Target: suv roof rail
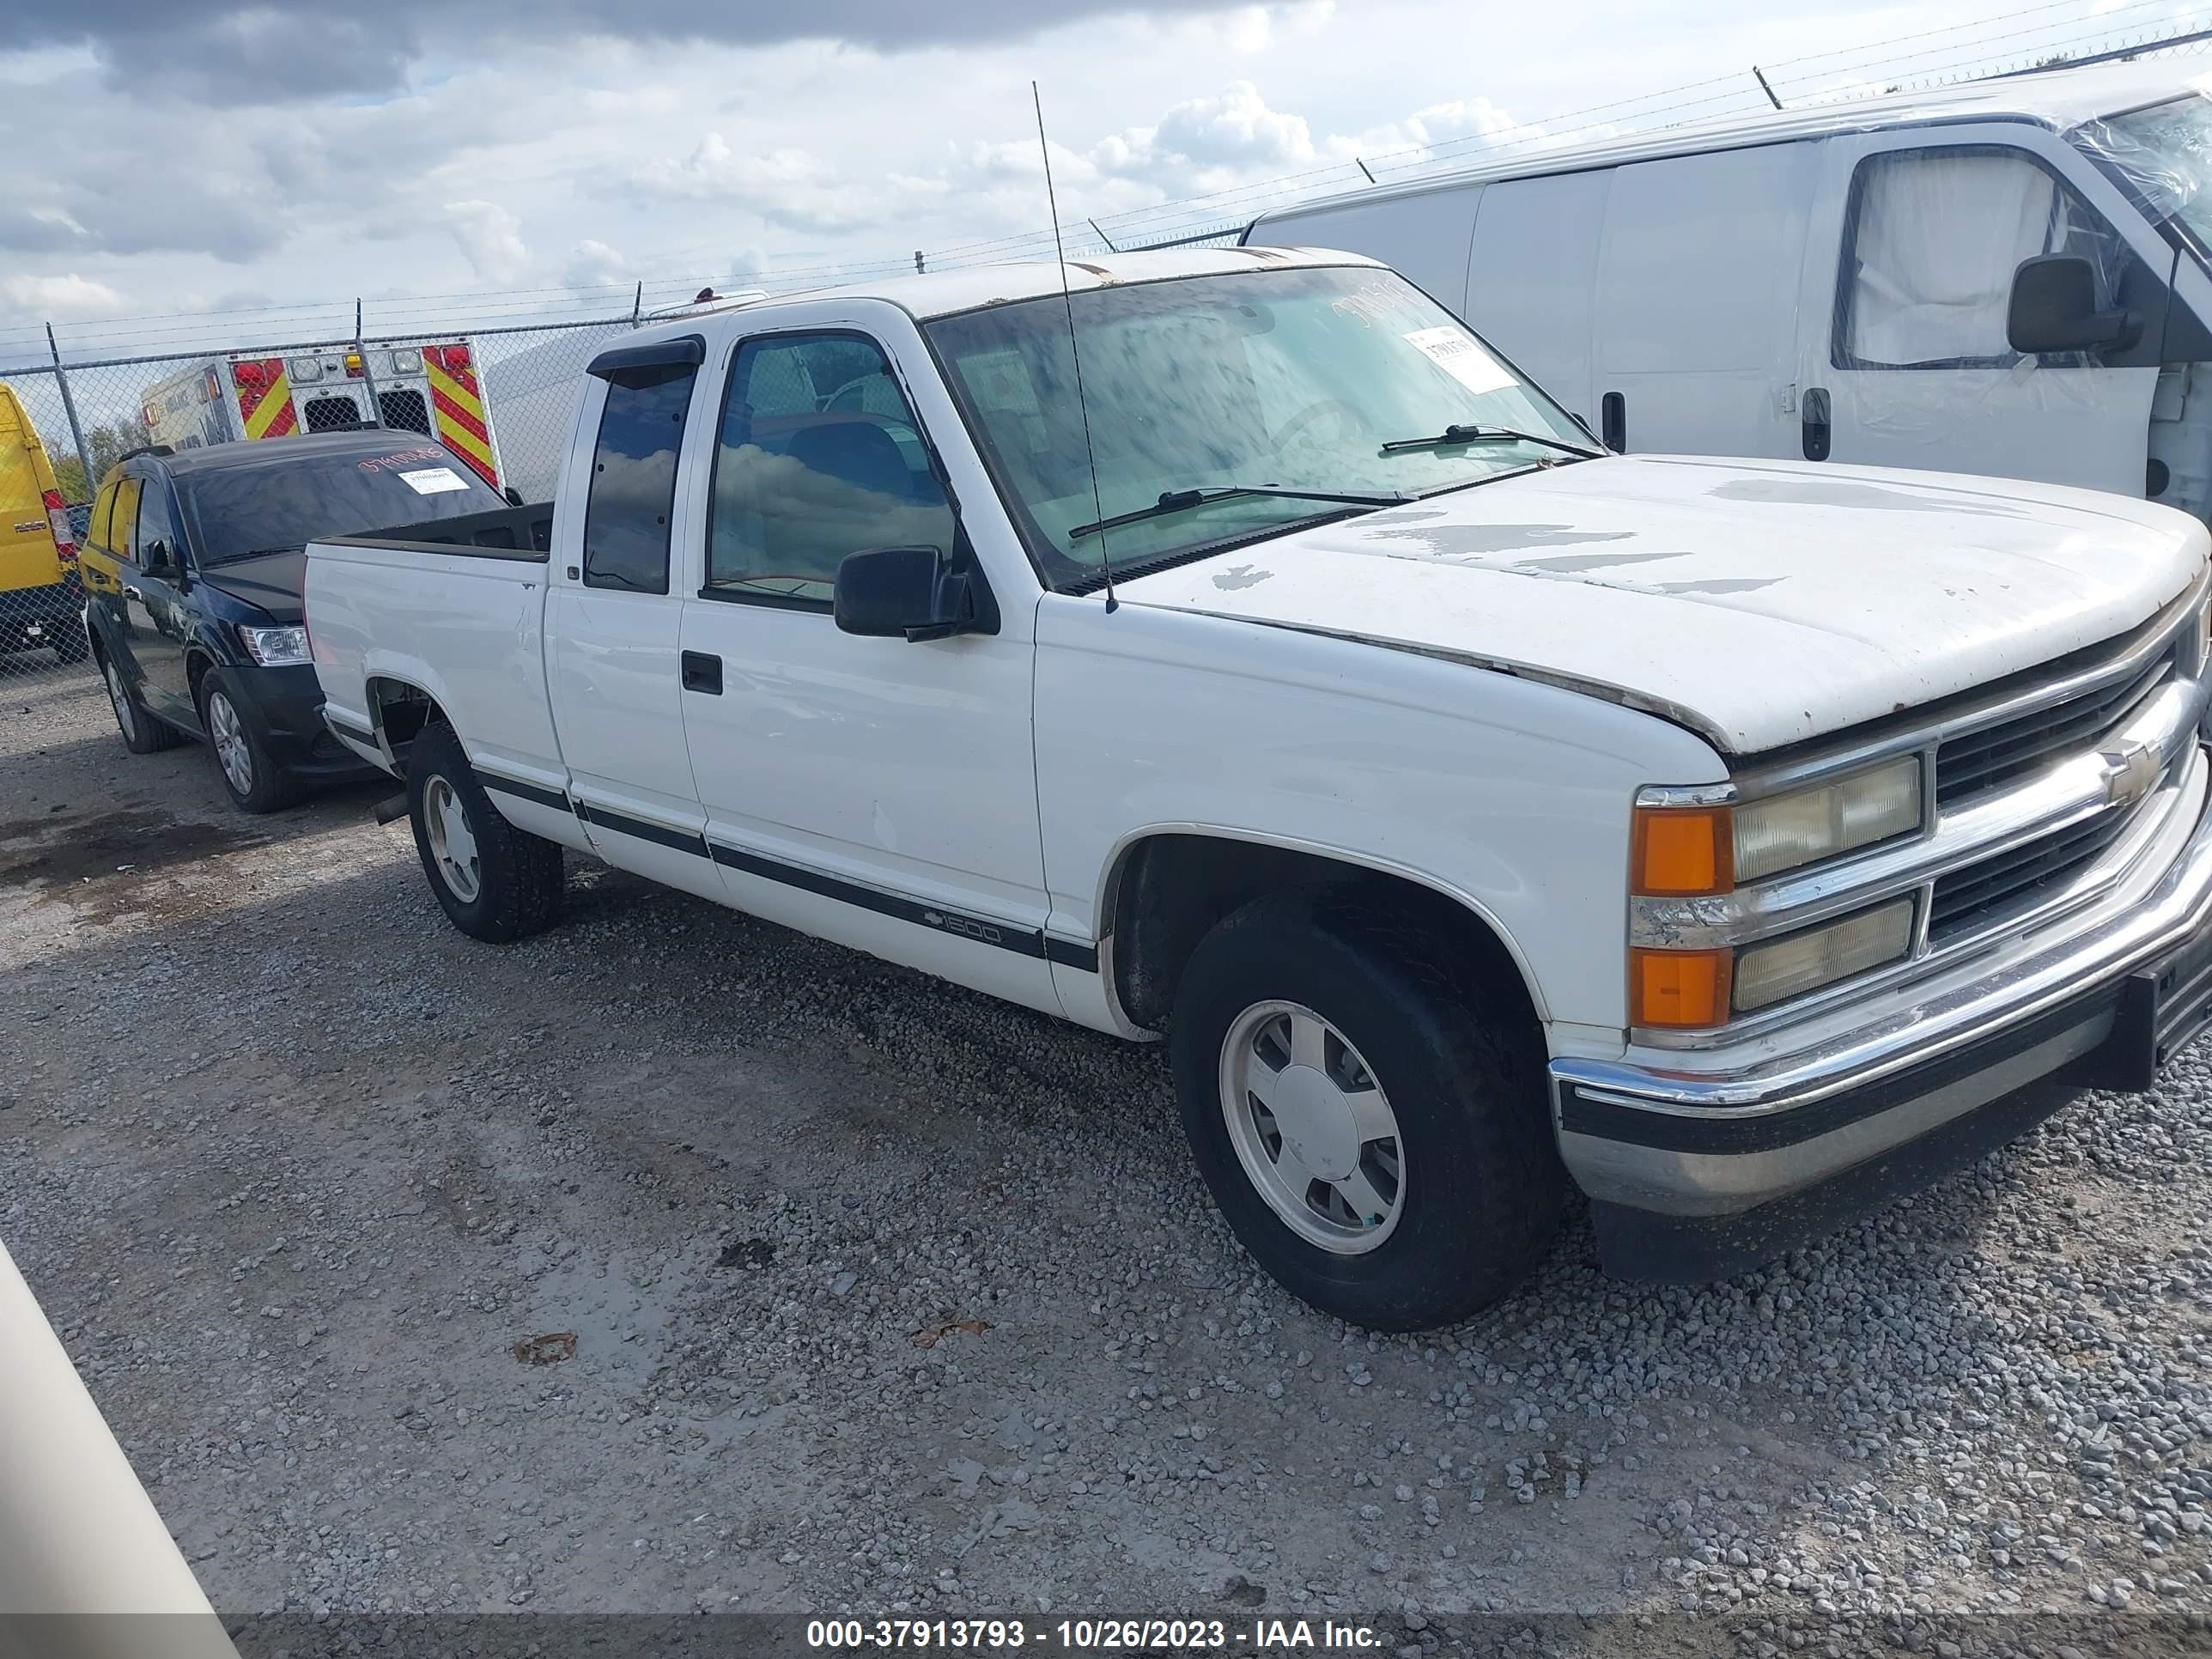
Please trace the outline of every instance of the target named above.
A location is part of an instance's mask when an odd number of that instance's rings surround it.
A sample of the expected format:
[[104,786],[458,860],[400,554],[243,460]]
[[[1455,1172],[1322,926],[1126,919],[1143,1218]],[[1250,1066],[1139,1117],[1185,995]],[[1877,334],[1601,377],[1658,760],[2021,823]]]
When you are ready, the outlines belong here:
[[155,443],[130,449],[116,458],[118,463],[143,456],[167,457],[176,453],[173,447],[167,444]]

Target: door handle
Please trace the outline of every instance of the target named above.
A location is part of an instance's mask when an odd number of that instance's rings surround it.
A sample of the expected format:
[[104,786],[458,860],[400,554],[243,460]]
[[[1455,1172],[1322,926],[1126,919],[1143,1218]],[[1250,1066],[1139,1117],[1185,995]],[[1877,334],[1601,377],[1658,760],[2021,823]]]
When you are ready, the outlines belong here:
[[1617,391],[1603,393],[1601,401],[1601,439],[1606,448],[1616,453],[1626,453],[1625,396]]
[[722,661],[720,656],[686,650],[681,653],[681,682],[683,690],[718,696],[722,694]]
[[1805,390],[1801,398],[1802,450],[1804,458],[1809,461],[1825,461],[1830,456],[1832,438],[1830,396],[1826,388],[1813,387]]

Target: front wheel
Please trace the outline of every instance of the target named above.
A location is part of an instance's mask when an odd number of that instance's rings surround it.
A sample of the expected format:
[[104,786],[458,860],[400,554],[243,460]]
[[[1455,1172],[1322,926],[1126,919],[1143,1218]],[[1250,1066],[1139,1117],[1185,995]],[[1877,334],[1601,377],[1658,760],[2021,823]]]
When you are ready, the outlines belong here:
[[1325,1312],[1377,1330],[1417,1330],[1461,1320],[1510,1292],[1544,1256],[1557,1230],[1565,1188],[1543,1096],[1540,1039],[1516,992],[1468,964],[1466,953],[1349,890],[1315,889],[1267,896],[1226,919],[1200,943],[1179,983],[1170,1046],[1183,1124],[1201,1175],[1244,1248],[1289,1291]]
[[472,937],[491,942],[509,942],[543,930],[556,919],[566,886],[562,850],[559,845],[514,827],[500,814],[478,781],[455,732],[441,721],[426,727],[412,744],[407,763],[408,797],[415,841],[434,894],[454,926]]
[[202,679],[199,693],[202,722],[228,793],[240,811],[257,815],[275,811],[290,804],[299,795],[298,781],[283,771],[255,734],[240,709],[239,696],[222,669],[210,669]]

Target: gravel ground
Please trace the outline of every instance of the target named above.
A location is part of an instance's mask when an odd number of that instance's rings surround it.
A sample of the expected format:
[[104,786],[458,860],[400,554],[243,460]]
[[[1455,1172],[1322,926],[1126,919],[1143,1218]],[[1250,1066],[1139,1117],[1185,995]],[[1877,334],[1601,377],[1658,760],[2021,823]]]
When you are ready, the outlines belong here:
[[577,868],[566,924],[518,948],[477,945],[443,925],[402,826],[375,827],[370,784],[258,821],[232,811],[204,750],[130,757],[92,681],[52,673],[0,691],[0,1228],[213,1598],[225,1610],[1141,1613],[1376,1620],[1392,1650],[1701,1650],[1726,1622],[1743,1651],[2038,1644],[2051,1650],[2194,1651],[2212,1613],[2212,1262],[2206,1059],[2187,1055],[2153,1096],[2087,1098],[2027,1140],[1912,1203],[1750,1279],[1657,1291],[1601,1278],[1579,1224],[1524,1295],[1449,1333],[1379,1339],[1307,1311],[1243,1259],[1190,1171],[1159,1058],[613,873]]

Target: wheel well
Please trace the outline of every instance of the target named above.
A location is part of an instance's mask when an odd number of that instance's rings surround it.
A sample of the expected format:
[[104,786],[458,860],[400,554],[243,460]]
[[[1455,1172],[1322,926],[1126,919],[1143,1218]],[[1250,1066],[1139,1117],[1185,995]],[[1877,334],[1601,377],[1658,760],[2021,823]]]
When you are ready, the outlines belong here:
[[204,652],[195,650],[187,656],[187,687],[194,708],[198,709],[200,687],[208,672],[214,665],[213,659]]
[[1292,888],[1322,885],[1356,890],[1363,901],[1384,908],[1435,934],[1486,969],[1485,979],[1516,994],[1534,1024],[1535,1005],[1519,964],[1486,921],[1455,898],[1415,881],[1319,854],[1213,836],[1166,833],[1143,840],[1127,851],[1112,880],[1109,901],[1114,990],[1122,1012],[1138,1026],[1163,1030],[1169,1022],[1184,968],[1200,940],[1218,922],[1258,897]]
[[409,683],[385,678],[372,678],[368,685],[372,722],[382,734],[394,761],[404,773],[407,751],[425,727],[434,721],[450,724],[440,705],[428,693]]

